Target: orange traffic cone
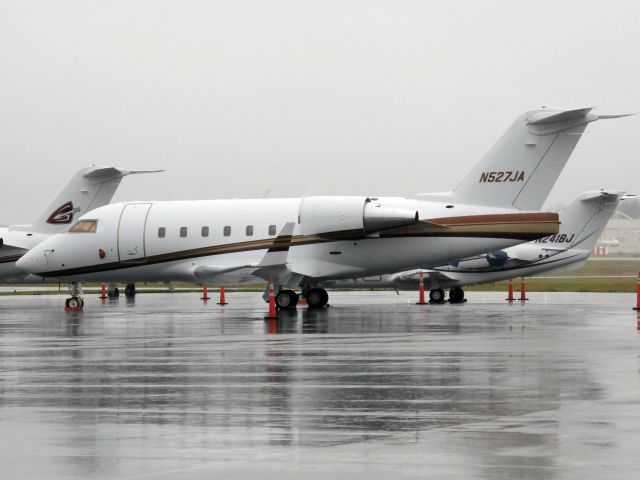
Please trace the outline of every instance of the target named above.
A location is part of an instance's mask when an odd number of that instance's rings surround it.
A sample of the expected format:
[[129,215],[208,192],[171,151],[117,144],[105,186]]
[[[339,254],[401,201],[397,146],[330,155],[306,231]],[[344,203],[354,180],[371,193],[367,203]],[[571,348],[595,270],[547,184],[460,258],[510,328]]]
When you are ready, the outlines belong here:
[[508,282],[508,297],[506,300],[510,302],[514,302],[513,280],[510,278]]
[[205,302],[211,298],[208,295],[208,288],[206,284],[204,284],[203,287],[203,297],[200,298]]
[[106,284],[102,283],[104,284],[101,284],[101,294],[100,299],[105,300],[108,298]]
[[223,306],[228,304],[228,302],[226,302],[225,291],[225,290],[224,286],[221,286],[219,290],[219,296],[220,294],[218,305],[222,305]]
[[425,299],[424,278],[422,270],[420,270],[419,275],[419,300],[416,305],[424,305],[426,304]]
[[274,286],[273,284],[272,277],[269,277],[269,287],[268,285],[269,293],[269,311],[268,316],[264,317],[266,319],[277,319],[279,318],[277,314],[275,302]]
[[526,298],[526,291],[525,282],[524,278],[521,278],[520,291],[520,296],[519,300],[523,302],[528,300],[530,299]]

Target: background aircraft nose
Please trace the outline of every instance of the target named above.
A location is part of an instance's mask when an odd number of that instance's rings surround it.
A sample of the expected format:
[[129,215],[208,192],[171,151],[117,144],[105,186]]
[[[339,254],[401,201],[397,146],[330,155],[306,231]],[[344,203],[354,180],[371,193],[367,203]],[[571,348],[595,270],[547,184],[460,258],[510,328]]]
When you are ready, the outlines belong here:
[[41,267],[44,262],[39,260],[41,259],[44,260],[44,256],[42,252],[36,247],[29,251],[16,261],[16,267],[28,273],[34,273]]

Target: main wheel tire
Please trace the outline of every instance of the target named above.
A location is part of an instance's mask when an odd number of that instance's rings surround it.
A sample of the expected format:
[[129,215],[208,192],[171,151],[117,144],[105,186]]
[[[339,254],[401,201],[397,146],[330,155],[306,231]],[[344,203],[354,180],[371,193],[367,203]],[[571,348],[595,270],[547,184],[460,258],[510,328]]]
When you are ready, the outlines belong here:
[[291,309],[295,308],[297,304],[299,299],[298,295],[294,291],[290,290],[282,290],[276,295],[275,299],[277,307],[281,309]]
[[328,301],[328,294],[325,289],[319,288],[313,288],[307,292],[306,297],[307,303],[310,308],[321,308],[327,305]]
[[450,290],[449,295],[449,299],[450,303],[463,303],[464,299],[464,292],[462,288],[460,287],[455,287]]
[[130,297],[134,297],[136,294],[136,288],[134,283],[130,283],[126,285],[125,290],[125,296]]
[[288,293],[291,299],[291,307],[295,309],[299,301],[299,296],[295,291],[291,290],[289,290]]
[[441,289],[433,289],[435,290],[431,290],[429,294],[429,298],[431,303],[444,303],[445,297],[445,292]]

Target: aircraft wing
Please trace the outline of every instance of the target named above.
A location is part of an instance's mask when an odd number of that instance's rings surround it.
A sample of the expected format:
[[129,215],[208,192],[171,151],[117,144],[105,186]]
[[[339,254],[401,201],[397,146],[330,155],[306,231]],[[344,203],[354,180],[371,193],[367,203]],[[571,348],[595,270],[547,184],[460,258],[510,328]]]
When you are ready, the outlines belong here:
[[414,285],[419,279],[420,271],[422,271],[425,285],[425,288],[429,289],[438,288],[446,288],[455,284],[457,284],[457,280],[451,276],[447,275],[447,272],[431,269],[423,269],[421,270],[413,270],[399,273],[394,276],[394,282],[401,284],[409,284]]
[[253,271],[259,265],[255,264],[250,264],[248,265],[242,265],[229,267],[221,266],[200,266],[195,269],[193,273],[198,279],[202,280],[213,279],[222,275],[238,271],[244,269],[249,269]]
[[287,258],[295,223],[289,222],[283,228],[273,242],[260,262],[255,264],[246,264],[234,266],[199,266],[192,272],[199,280],[220,280],[224,274],[234,273],[238,275],[252,275],[267,280],[271,277],[278,283],[285,285],[295,277],[300,277],[290,270],[287,265]]

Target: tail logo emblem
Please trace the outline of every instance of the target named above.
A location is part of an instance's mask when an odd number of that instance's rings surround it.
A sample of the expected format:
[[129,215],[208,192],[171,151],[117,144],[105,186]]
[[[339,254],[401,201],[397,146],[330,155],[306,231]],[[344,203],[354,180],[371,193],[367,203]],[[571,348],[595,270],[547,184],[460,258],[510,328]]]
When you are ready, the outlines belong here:
[[66,224],[71,223],[73,219],[74,213],[79,211],[79,208],[74,208],[72,202],[67,202],[61,206],[52,213],[47,220],[47,223],[54,224]]

